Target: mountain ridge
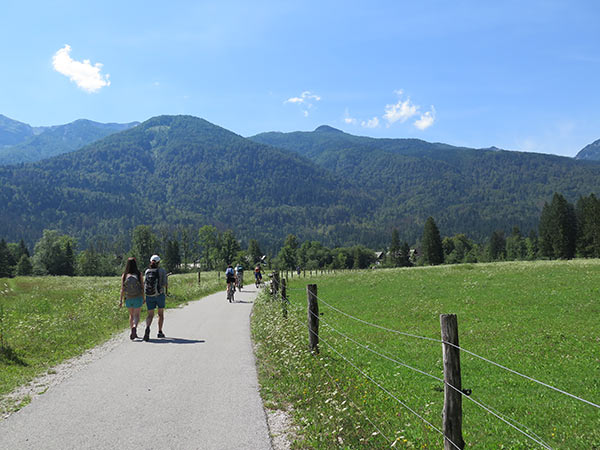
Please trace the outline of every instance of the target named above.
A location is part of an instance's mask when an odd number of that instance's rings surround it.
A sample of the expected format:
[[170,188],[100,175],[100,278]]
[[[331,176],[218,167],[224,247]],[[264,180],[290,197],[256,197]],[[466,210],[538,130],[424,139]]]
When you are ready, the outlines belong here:
[[[311,162],[292,153],[249,141],[238,135],[201,119],[188,116],[158,116],[128,130],[108,136],[77,151],[22,166],[0,166],[0,202],[9,213],[0,218],[0,228],[12,231],[11,239],[23,237],[30,242],[37,239],[43,228],[58,228],[85,241],[95,235],[128,234],[136,224],[146,223],[160,226],[217,224],[221,228],[233,228],[245,238],[259,238],[268,245],[290,233],[297,233],[316,239],[334,232],[342,217],[352,218],[352,208],[365,209],[371,204],[367,196],[353,190],[352,186]],[[337,197],[330,194],[335,191],[341,191]],[[317,222],[324,228],[312,227]]]
[[600,160],[600,138],[592,143],[583,148],[575,157],[575,159],[582,160],[587,160],[596,161]]
[[[0,165],[14,164],[37,161],[60,154],[77,150],[86,145],[113,133],[118,132],[136,126],[140,122],[132,122],[124,124],[95,122],[87,119],[79,119],[67,124],[35,128],[23,123],[2,116],[3,120],[0,124],[0,136],[10,134],[10,130],[15,129],[19,131],[12,133],[13,144],[0,147]],[[10,139],[5,137],[5,142]]]
[[0,206],[6,214],[0,215],[0,226],[8,240],[36,241],[44,228],[55,228],[75,236],[84,244],[94,236],[104,236],[108,241],[127,236],[136,225],[145,224],[171,229],[178,226],[200,227],[207,224],[234,229],[241,240],[258,239],[265,248],[278,248],[287,234],[294,233],[302,240],[318,240],[332,246],[362,244],[379,248],[387,244],[392,229],[397,227],[403,240],[413,243],[419,240],[426,218],[433,215],[443,235],[464,233],[481,242],[496,230],[510,231],[515,225],[525,232],[536,228],[542,207],[557,191],[573,202],[580,195],[596,194],[600,163],[556,156],[491,149],[471,149],[417,140],[380,139],[354,136],[328,126],[311,132],[269,133],[247,138],[194,116],[157,116],[129,129],[105,137],[78,150],[28,164],[0,167]]

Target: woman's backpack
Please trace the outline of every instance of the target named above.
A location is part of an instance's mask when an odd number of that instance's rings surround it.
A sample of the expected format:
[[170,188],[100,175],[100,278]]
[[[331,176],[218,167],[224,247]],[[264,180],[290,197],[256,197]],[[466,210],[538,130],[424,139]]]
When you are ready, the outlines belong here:
[[124,284],[124,290],[127,298],[134,298],[142,296],[142,288],[140,280],[136,274],[127,274]]

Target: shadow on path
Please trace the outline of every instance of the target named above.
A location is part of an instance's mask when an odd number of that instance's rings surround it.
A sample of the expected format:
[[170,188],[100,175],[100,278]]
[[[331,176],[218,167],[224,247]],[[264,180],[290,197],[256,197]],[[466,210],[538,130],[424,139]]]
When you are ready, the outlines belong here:
[[205,340],[198,340],[181,338],[171,337],[167,337],[165,338],[156,338],[154,339],[150,338],[148,342],[152,343],[163,344],[190,344],[205,343]]

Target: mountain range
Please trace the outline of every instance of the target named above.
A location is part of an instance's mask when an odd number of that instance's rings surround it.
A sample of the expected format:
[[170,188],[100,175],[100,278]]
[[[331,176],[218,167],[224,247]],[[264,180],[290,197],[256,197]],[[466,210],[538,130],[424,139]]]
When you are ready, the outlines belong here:
[[[81,247],[92,237],[102,236],[109,240],[129,239],[131,230],[140,223],[166,227],[215,225],[220,229],[232,228],[243,241],[256,237],[265,249],[277,249],[287,234],[294,233],[302,240],[318,240],[327,245],[338,246],[360,243],[376,248],[388,245],[392,228],[398,228],[401,238],[413,244],[420,236],[426,218],[433,215],[443,235],[462,233],[483,242],[494,230],[510,231],[515,225],[525,232],[536,228],[542,206],[556,190],[573,202],[581,195],[597,194],[600,162],[538,154],[489,149],[472,149],[412,139],[377,139],[351,135],[324,125],[312,132],[266,133],[246,138],[193,116],[159,116],[112,134],[90,143],[77,150],[31,163],[0,167],[0,227],[3,237],[11,242],[23,238],[30,244],[40,238],[43,228],[54,228],[78,237]],[[12,123],[12,133],[1,131],[0,139],[13,145],[27,133],[27,128]],[[27,140],[47,134],[32,129]]]
[[600,139],[590,144],[585,147],[576,155],[575,159],[591,160],[596,161],[600,160]]
[[5,116],[0,115],[0,165],[14,164],[41,160],[64,153],[71,152],[111,134],[136,126],[140,122],[134,122],[125,124],[111,123],[105,124],[82,119],[63,125],[44,127],[32,127],[27,124],[10,119]]

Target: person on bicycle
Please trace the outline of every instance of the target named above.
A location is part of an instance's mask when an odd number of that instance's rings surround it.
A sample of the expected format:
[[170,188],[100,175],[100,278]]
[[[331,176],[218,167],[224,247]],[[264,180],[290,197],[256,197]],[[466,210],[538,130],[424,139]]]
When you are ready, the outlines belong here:
[[260,265],[257,265],[255,269],[254,270],[255,281],[257,286],[261,283],[262,279],[262,277]]
[[[236,281],[234,270],[231,264],[229,264],[225,272],[226,279],[227,283],[227,291],[229,294],[229,289],[234,289],[235,285],[235,279]],[[231,301],[231,300],[228,296],[228,300]]]
[[240,292],[243,287],[243,266],[239,262],[235,269],[237,284],[237,285],[240,290]]

